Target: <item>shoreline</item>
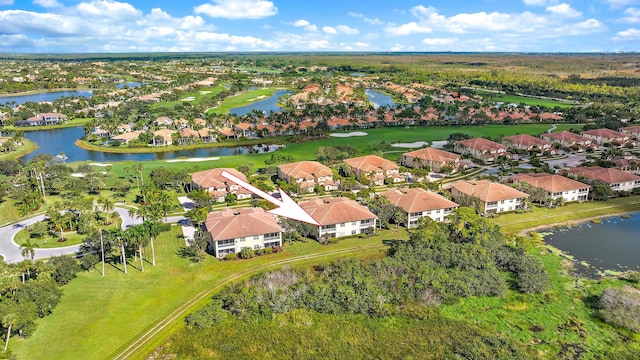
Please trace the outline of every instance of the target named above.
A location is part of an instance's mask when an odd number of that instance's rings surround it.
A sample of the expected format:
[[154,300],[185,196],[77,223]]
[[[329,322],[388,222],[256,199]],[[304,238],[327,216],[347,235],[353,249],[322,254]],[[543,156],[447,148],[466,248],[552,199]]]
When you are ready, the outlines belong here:
[[246,140],[233,143],[225,142],[221,143],[217,142],[196,144],[192,144],[183,146],[168,146],[152,148],[150,147],[132,148],[104,147],[87,143],[86,140],[78,139],[73,143],[78,147],[90,151],[109,153],[158,153],[209,148],[224,147],[233,147],[250,146],[262,144],[274,145],[273,144],[283,143],[280,138],[259,138],[261,139]]
[[540,230],[548,229],[552,229],[560,227],[566,227],[573,226],[584,223],[599,219],[602,219],[611,217],[622,216],[626,214],[631,214],[640,213],[640,210],[630,211],[626,210],[619,212],[614,212],[610,214],[599,215],[565,221],[543,225],[538,226],[528,229],[523,230],[517,235],[528,236],[531,232],[540,234]]
[[23,96],[34,95],[44,93],[64,92],[67,91],[89,91],[93,92],[95,89],[85,88],[64,88],[48,89],[44,89],[32,90],[15,93],[6,93],[0,94],[0,98],[4,98],[18,96]]
[[38,144],[28,139],[24,138],[22,140],[23,144],[19,148],[12,152],[0,155],[0,160],[14,160],[19,159],[32,153],[39,148]]

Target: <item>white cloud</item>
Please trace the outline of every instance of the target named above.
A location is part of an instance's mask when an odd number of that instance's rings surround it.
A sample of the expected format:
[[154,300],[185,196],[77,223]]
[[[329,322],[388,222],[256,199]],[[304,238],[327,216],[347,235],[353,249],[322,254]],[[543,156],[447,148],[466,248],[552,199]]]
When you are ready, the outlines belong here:
[[311,49],[315,50],[316,49],[325,49],[330,47],[330,43],[326,40],[312,40],[314,41],[310,41],[307,46]]
[[631,28],[623,31],[619,31],[612,39],[616,41],[629,41],[631,40],[635,41],[640,40],[640,29]]
[[7,10],[5,11],[0,11],[0,34],[36,34],[39,36],[50,36],[71,35],[83,33],[82,28],[86,26],[81,20],[72,18],[64,17],[60,15],[45,13],[41,13],[19,10]]
[[598,20],[594,19],[589,19],[582,22],[577,23],[564,26],[556,28],[556,32],[560,35],[567,35],[571,36],[584,35],[596,33],[606,31],[606,26]]
[[525,5],[532,6],[542,6],[546,5],[546,0],[523,0],[523,2]]
[[348,15],[352,17],[364,19],[362,20],[373,25],[381,25],[385,23],[381,20],[377,18],[369,18],[360,13],[349,12]]
[[255,19],[267,17],[275,15],[278,10],[272,1],[262,0],[212,0],[213,4],[203,4],[194,8],[195,13],[200,14],[204,14],[210,17],[216,18],[239,19]]
[[422,40],[423,43],[429,46],[435,46],[450,45],[458,42],[458,38],[426,38]]
[[338,31],[333,27],[329,26],[325,26],[321,28],[325,33],[333,35],[338,34]]
[[628,6],[636,4],[638,4],[640,1],[636,0],[605,0],[605,2],[609,4],[611,8],[619,8]]
[[341,33],[348,35],[355,35],[359,33],[358,29],[352,28],[346,25],[338,25],[337,27],[336,25],[336,30]]
[[14,0],[0,0],[0,6],[11,5],[14,3]]
[[574,18],[582,16],[581,12],[573,8],[568,4],[567,3],[563,3],[561,4],[555,5],[547,7],[546,10],[556,15],[557,15],[570,18]]
[[302,19],[300,19],[295,21],[291,24],[295,27],[303,27],[306,29],[305,30],[313,32],[317,31],[317,26],[313,24],[312,25],[309,21]]
[[97,18],[101,20],[109,19],[121,21],[129,21],[142,17],[142,12],[134,8],[131,4],[107,0],[99,0],[97,1],[79,3],[76,7],[79,13],[85,17]]
[[63,5],[54,0],[34,0],[33,3],[37,5],[39,5],[45,8],[49,8],[60,7]]
[[630,23],[640,23],[640,9],[631,7],[624,11],[623,15],[625,16],[620,19],[621,22]]
[[431,33],[433,30],[426,24],[419,24],[415,22],[411,22],[398,26],[390,26],[385,30],[391,35],[400,36],[412,34],[417,33]]
[[396,43],[390,49],[390,51],[395,51],[395,52],[404,50],[404,45]]

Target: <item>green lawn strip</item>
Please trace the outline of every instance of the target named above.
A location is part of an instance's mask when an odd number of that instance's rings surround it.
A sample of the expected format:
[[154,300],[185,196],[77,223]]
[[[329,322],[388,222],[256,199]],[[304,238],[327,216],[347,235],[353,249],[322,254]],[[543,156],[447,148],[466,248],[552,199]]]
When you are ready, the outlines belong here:
[[209,110],[210,111],[217,114],[227,114],[229,110],[237,107],[241,107],[249,104],[256,101],[262,100],[273,95],[276,91],[281,89],[279,88],[273,88],[263,88],[251,90],[246,91],[234,96],[228,97],[217,107]]
[[533,97],[514,95],[497,93],[486,91],[477,91],[478,94],[497,102],[512,103],[518,104],[522,103],[527,105],[536,106],[543,106],[551,108],[555,107],[568,108],[574,107],[578,105],[572,103],[568,101],[564,101],[548,99]]
[[281,143],[282,139],[278,138],[260,138],[256,139],[245,139],[241,140],[220,142],[202,143],[184,145],[176,146],[178,145],[158,146],[129,147],[125,145],[116,147],[96,145],[81,139],[75,140],[75,145],[84,149],[89,150],[110,153],[153,153],[172,152],[176,151],[198,149],[203,148],[226,147],[232,147],[247,146],[265,144],[276,144]]
[[516,213],[504,214],[492,219],[493,222],[501,226],[504,233],[518,233],[525,230],[543,227],[548,227],[559,224],[566,224],[590,218],[606,216],[635,211],[640,211],[640,196],[632,196],[628,197],[617,198],[602,202],[570,203],[558,208],[551,209],[544,207],[540,207],[534,206],[530,212],[520,214]]
[[[37,248],[57,248],[81,244],[86,236],[78,234],[75,232],[65,232],[63,237],[67,240],[63,242],[57,242],[58,236],[45,236],[41,238],[31,238],[31,243],[37,245]],[[30,233],[27,229],[22,229],[15,235],[14,242],[19,245],[20,245],[27,241],[27,239],[30,239]]]
[[[104,278],[96,271],[81,274],[64,289],[65,294],[51,316],[38,320],[38,330],[26,340],[14,339],[11,346],[18,358],[31,359],[49,358],[64,359],[94,359],[111,358],[196,295],[219,285],[221,281],[246,271],[246,276],[266,266],[284,264],[299,253],[301,264],[316,264],[323,255],[329,252],[345,250],[346,252],[326,255],[326,260],[347,256],[362,255],[353,247],[366,246],[379,246],[383,237],[379,236],[362,239],[348,239],[325,247],[315,242],[287,245],[284,252],[256,258],[246,261],[234,261],[220,262],[210,257],[198,265],[177,255],[184,243],[178,227],[173,227],[170,232],[162,234],[156,242],[157,267],[146,264],[144,273],[139,271],[139,262],[129,258],[128,274],[123,274],[119,264],[107,265],[107,273]],[[393,232],[389,236],[397,237],[403,235]],[[371,254],[363,249],[362,254]]]
[[77,127],[83,126],[92,121],[96,118],[74,118],[64,123],[56,125],[38,126],[18,126],[20,127],[12,126],[6,126],[5,129],[14,131],[18,130],[19,131],[24,131],[26,132],[31,131],[52,130],[57,129]]
[[0,225],[3,225],[20,218],[20,214],[19,214],[14,201],[11,199],[6,199],[0,203]]
[[7,153],[0,153],[0,160],[4,160],[17,159],[22,157],[34,151],[38,148],[38,145],[28,139],[24,138],[20,141],[24,144],[19,146],[15,150]]
[[[209,88],[198,88],[197,91],[188,92],[181,96],[180,100],[172,101],[162,101],[152,105],[151,108],[172,108],[179,104],[186,103],[194,104],[198,104],[204,99],[208,97],[212,97],[218,94],[226,89],[225,85],[223,84],[217,86]],[[193,100],[183,100],[187,98],[193,98]],[[203,92],[208,92],[204,95]]]

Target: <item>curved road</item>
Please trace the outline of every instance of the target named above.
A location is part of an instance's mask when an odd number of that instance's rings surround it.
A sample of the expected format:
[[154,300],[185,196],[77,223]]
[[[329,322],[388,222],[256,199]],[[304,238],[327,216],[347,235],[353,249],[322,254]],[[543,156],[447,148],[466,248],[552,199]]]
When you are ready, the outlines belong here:
[[[26,259],[22,256],[20,246],[14,242],[14,237],[19,231],[28,226],[43,220],[47,217],[43,215],[39,215],[32,218],[10,225],[0,228],[0,255],[3,256],[6,263],[17,263]],[[76,253],[79,249],[80,245],[74,245],[65,247],[45,249],[35,249],[35,259],[48,258],[54,256]],[[133,218],[129,216],[128,209],[119,207],[114,208],[123,220],[122,225],[123,230],[132,225],[143,223],[139,217]],[[167,222],[179,222],[183,217],[169,217]]]

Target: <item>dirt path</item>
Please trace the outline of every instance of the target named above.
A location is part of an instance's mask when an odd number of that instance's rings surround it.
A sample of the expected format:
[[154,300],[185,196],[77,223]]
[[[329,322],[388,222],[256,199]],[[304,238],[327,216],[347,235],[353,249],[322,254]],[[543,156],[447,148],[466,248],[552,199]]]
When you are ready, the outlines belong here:
[[303,260],[345,253],[353,252],[359,250],[386,247],[382,244],[374,244],[370,245],[353,247],[329,252],[304,255],[294,257],[277,261],[231,275],[212,288],[203,290],[171,313],[165,318],[147,331],[130,344],[123,350],[113,357],[113,359],[126,359],[132,356],[142,347],[151,340],[164,329],[176,321],[180,320],[183,315],[193,306],[224,286],[244,276],[259,272],[267,269],[292,263]]

